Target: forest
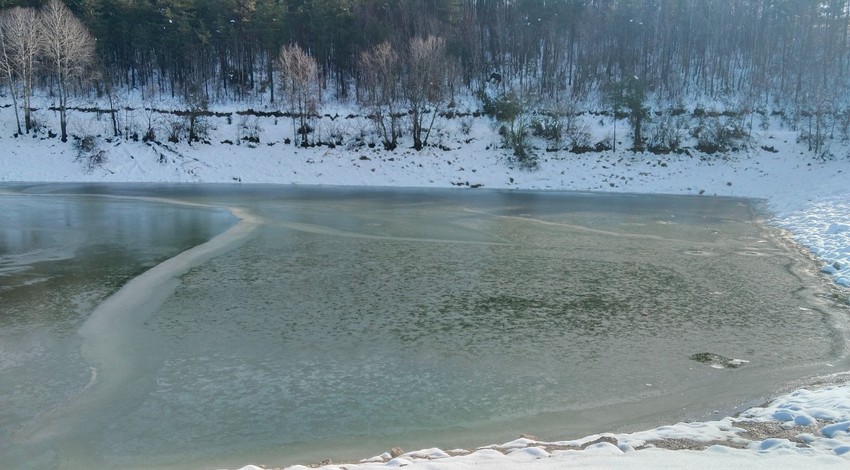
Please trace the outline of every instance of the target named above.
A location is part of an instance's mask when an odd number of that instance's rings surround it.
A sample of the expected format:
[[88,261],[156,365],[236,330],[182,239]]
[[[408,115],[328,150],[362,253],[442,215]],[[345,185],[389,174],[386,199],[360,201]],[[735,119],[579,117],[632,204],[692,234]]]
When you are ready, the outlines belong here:
[[[781,113],[796,123],[805,122],[814,146],[827,134],[848,133],[847,107],[850,96],[850,0],[194,0],[0,0],[0,61],[6,88],[26,115],[29,95],[39,89],[60,95],[81,94],[117,99],[133,92],[181,99],[187,110],[204,109],[211,103],[268,103],[289,114],[299,116],[298,133],[307,145],[311,117],[320,113],[321,102],[348,102],[372,116],[386,148],[393,148],[402,132],[410,132],[416,149],[426,145],[433,117],[452,108],[459,97],[475,97],[483,110],[504,122],[507,137],[521,137],[526,125],[515,119],[529,109],[556,115],[606,110],[629,119],[633,148],[675,146],[675,137],[665,137],[663,124],[651,132],[643,125],[650,120],[668,122],[681,112],[695,113],[703,103],[735,115]],[[46,12],[60,8],[81,25],[73,41],[56,35],[68,25],[50,28]],[[77,46],[77,51],[51,50],[50,43],[57,40],[59,49]],[[32,24],[31,31],[21,31],[21,22]],[[31,46],[20,37],[31,33]],[[402,124],[397,116],[412,116]],[[573,142],[580,147],[594,142]]]

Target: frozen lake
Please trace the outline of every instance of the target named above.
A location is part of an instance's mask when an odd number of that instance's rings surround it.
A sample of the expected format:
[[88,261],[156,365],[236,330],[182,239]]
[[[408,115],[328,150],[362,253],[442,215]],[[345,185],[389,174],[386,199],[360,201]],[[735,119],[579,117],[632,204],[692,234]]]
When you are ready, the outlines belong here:
[[[368,457],[398,445],[404,448],[473,446],[505,441],[527,432],[548,440],[577,437],[595,432],[635,429],[754,404],[791,380],[801,380],[847,366],[846,317],[812,264],[774,230],[762,225],[756,202],[741,199],[572,193],[236,186],[0,185],[0,456],[13,467],[92,468],[116,465],[128,468],[234,467],[250,463],[277,465]],[[237,225],[231,207],[251,221]]]

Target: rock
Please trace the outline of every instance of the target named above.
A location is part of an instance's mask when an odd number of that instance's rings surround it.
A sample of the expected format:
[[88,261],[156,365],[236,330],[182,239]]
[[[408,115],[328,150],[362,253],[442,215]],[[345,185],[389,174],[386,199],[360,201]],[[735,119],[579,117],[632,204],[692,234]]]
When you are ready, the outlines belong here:
[[705,352],[694,354],[689,359],[709,365],[715,368],[738,368],[750,361],[739,359],[733,359],[714,353]]
[[404,454],[404,452],[402,448],[398,447],[393,447],[390,451],[390,455],[392,458],[396,458]]

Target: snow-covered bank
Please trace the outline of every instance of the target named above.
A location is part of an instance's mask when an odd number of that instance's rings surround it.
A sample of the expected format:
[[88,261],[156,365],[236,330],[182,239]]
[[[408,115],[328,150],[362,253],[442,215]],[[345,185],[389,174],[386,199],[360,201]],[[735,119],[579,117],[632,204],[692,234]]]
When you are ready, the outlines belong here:
[[[540,153],[540,168],[530,172],[512,165],[502,150],[495,149],[499,136],[488,126],[479,122],[468,137],[470,142],[443,141],[444,149],[430,147],[420,152],[407,149],[387,152],[366,146],[298,148],[278,142],[236,145],[227,143],[189,144],[146,143],[120,140],[99,143],[104,160],[93,167],[80,160],[73,146],[50,138],[0,138],[0,181],[181,182],[305,184],[578,190],[733,196],[763,198],[774,215],[773,222],[785,228],[822,260],[823,270],[841,284],[850,285],[850,188],[847,184],[850,162],[845,156],[826,162],[815,159],[796,143],[794,132],[764,131],[750,151],[726,155],[683,154],[659,155],[625,152],[576,155],[568,152]],[[471,466],[560,468],[564,467],[607,468],[620,464],[631,468],[744,466],[748,468],[796,468],[846,465],[850,455],[850,386],[842,385],[812,392],[800,390],[761,410],[752,410],[741,418],[757,418],[772,425],[752,427],[732,418],[710,423],[681,424],[629,435],[592,436],[575,441],[556,443],[520,441],[448,459],[421,459],[425,457],[444,457],[443,451],[431,450],[360,465],[363,469],[410,464],[422,468],[462,469]],[[772,438],[744,433],[744,429],[759,428]],[[654,448],[642,448],[659,436],[668,439]],[[679,445],[689,450],[668,450]],[[600,438],[605,439],[578,450]]]

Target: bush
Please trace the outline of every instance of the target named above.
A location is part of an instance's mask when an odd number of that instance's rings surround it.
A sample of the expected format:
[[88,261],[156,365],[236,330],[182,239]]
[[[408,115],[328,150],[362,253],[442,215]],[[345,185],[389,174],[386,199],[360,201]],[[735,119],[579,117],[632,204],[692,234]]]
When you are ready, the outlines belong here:
[[250,116],[246,115],[240,117],[240,121],[239,128],[241,136],[240,140],[252,143],[260,143],[260,135],[262,131],[262,127],[257,116]]
[[213,128],[209,120],[206,116],[195,114],[193,113],[186,117],[185,129],[187,129],[189,142],[204,142],[208,140],[210,132]]
[[489,116],[495,118],[499,126],[499,134],[502,139],[502,147],[511,150],[513,159],[524,169],[533,169],[537,167],[537,158],[529,142],[528,137],[534,126],[525,113],[526,104],[524,99],[511,90],[492,98],[482,90],[477,94],[482,101],[484,113]]
[[75,158],[75,162],[82,162],[85,172],[88,174],[92,173],[95,169],[100,168],[106,163],[107,159],[106,152],[100,148],[100,142],[98,137],[91,135],[87,135],[81,138],[75,138],[74,146],[78,156]]
[[330,123],[320,126],[323,130],[324,138],[319,140],[327,139],[327,143],[335,146],[342,145],[345,139],[345,131],[342,125],[338,123],[335,120],[331,120]]
[[[300,126],[299,126],[297,130],[297,134],[301,136],[305,136],[310,134],[314,132],[314,129],[308,124],[304,124]],[[302,141],[306,143],[306,140]]]
[[205,94],[197,84],[193,84],[190,88],[189,92],[186,97],[186,101],[188,106],[188,112],[186,117],[184,126],[188,135],[188,142],[203,141],[207,140],[212,126],[207,117],[209,111],[207,98]]
[[584,148],[591,146],[592,137],[589,124],[585,122],[582,118],[575,113],[572,112],[565,115],[564,120],[564,134],[571,148],[571,149]]
[[[149,127],[142,138],[142,141],[145,142],[156,141],[156,137],[154,129],[151,127]],[[138,134],[134,134],[135,137]],[[138,139],[133,139],[136,140]]]
[[482,101],[484,113],[500,122],[512,121],[523,112],[523,105],[520,99],[515,92],[511,90],[502,94],[495,98],[492,98],[484,92],[479,92],[479,97]]
[[803,143],[807,144],[808,150],[814,153],[817,158],[824,160],[829,160],[834,158],[830,150],[830,142],[834,135],[834,130],[839,119],[833,111],[820,107],[813,112],[803,114],[805,119],[801,122],[799,134],[797,139],[798,143]]
[[564,134],[564,123],[560,118],[553,116],[547,116],[541,119],[533,119],[531,122],[532,135],[546,139],[557,145],[561,144]]
[[649,152],[658,153],[666,153],[680,151],[683,139],[686,135],[686,121],[682,117],[669,114],[663,116],[655,121],[649,130],[648,145]]
[[173,143],[177,143],[186,136],[187,129],[187,125],[183,118],[177,118],[176,116],[168,120],[167,126],[168,134],[168,141]]
[[460,119],[460,131],[461,131],[463,135],[469,135],[471,132],[471,128],[472,130],[473,123],[472,119],[468,117],[465,117]]
[[92,135],[87,135],[75,141],[75,147],[78,153],[78,155],[84,153],[89,153],[95,150],[98,146],[97,137]]
[[712,116],[706,115],[701,121],[699,126],[694,129],[692,134],[697,140],[696,149],[709,154],[720,152],[734,151],[749,144],[750,139],[750,135],[746,127],[739,117],[734,117]]
[[511,126],[502,125],[498,131],[502,138],[503,147],[511,150],[514,159],[523,169],[535,169],[537,166],[537,158],[527,138],[529,134],[529,125],[525,119],[518,119],[513,122]]

